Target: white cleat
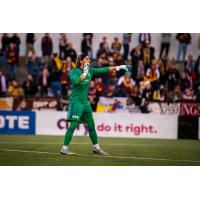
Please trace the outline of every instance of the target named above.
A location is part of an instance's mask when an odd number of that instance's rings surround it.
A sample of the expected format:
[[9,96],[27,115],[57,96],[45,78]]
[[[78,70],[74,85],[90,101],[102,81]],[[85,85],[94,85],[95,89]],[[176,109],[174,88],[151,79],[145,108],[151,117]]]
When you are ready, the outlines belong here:
[[76,153],[72,152],[71,152],[67,149],[62,148],[60,152],[62,155],[76,155]]
[[101,155],[109,156],[109,154],[103,150],[102,149],[98,149],[94,147],[93,148],[93,153]]

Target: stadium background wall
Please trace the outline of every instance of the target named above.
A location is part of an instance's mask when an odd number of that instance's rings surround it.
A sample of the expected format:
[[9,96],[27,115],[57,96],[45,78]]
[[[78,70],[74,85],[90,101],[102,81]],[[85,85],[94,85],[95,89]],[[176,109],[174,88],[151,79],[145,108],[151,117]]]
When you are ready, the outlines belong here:
[[[96,53],[99,47],[99,43],[102,41],[102,37],[105,36],[108,38],[108,41],[112,42],[114,37],[118,37],[122,42],[122,33],[95,33],[93,39],[93,46],[92,44],[93,50],[93,55],[96,56]],[[72,42],[73,46],[77,52],[78,53],[80,53],[80,46],[82,38],[82,33],[67,33],[67,35],[68,41]],[[192,53],[193,56],[196,57],[199,55],[198,42],[198,38],[199,34],[197,33],[193,33],[191,34],[192,38],[191,45],[188,46],[188,54]],[[171,45],[169,55],[170,58],[176,56],[177,54],[178,43],[175,37],[176,33],[173,33],[171,39]],[[156,49],[160,49],[161,35],[160,33],[151,33],[151,43],[155,48]],[[41,56],[41,38],[43,37],[44,33],[36,33],[35,35],[36,37],[35,48],[37,56]],[[59,52],[58,49],[59,45],[58,44],[60,35],[58,34],[60,33],[49,33],[52,38],[54,46],[53,47],[53,51],[55,52]],[[23,56],[25,52],[25,41],[26,33],[20,33],[18,34],[21,40],[21,44],[20,55]],[[138,37],[139,33],[133,33],[132,36],[132,40],[130,45],[130,49],[138,45]],[[155,56],[158,57],[159,51],[155,51]],[[0,37],[2,37],[2,33],[0,33]]]
[[[173,139],[200,139],[200,121],[199,117],[193,116],[164,115],[152,114],[141,114],[119,113],[112,114],[110,113],[94,113],[97,131],[99,136],[106,137],[120,137],[143,138]],[[44,111],[28,112],[30,111],[0,111],[0,134],[25,134],[48,135],[65,135],[65,129],[67,129],[69,124],[65,120],[66,116],[66,112]],[[86,125],[80,125],[76,130],[74,135],[88,135]]]

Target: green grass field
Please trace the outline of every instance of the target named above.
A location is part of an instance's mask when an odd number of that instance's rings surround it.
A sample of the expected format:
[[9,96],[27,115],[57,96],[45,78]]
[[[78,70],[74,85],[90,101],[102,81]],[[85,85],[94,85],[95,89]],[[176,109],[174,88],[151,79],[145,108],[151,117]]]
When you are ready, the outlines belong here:
[[23,135],[19,136],[15,135],[0,135],[0,165],[3,166],[44,166],[107,166],[183,166],[181,165],[191,166],[195,165],[200,166],[200,141],[192,140],[166,140],[144,139],[116,138],[99,138],[99,142],[104,149],[111,155],[109,156],[101,156],[93,154],[89,137],[73,137],[72,142],[70,146],[70,150],[78,154],[75,156],[64,156],[59,153],[63,140],[63,136],[27,136]]

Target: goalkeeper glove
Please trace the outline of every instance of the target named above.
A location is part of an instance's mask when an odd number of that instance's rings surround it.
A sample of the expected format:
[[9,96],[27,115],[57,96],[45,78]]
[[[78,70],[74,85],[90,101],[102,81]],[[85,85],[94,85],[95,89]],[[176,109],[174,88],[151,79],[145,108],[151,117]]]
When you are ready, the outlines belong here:
[[116,69],[117,71],[122,70],[128,71],[128,69],[126,65],[119,65],[121,66],[116,66]]
[[84,77],[84,79],[87,75],[89,71],[89,63],[85,63],[87,64],[84,64],[83,74],[82,74]]

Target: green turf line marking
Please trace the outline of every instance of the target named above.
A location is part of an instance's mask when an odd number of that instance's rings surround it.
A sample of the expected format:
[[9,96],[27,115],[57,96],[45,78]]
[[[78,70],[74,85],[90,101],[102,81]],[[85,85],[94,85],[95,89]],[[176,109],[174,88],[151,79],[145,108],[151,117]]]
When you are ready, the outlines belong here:
[[[92,155],[76,154],[77,156],[88,157],[111,158],[124,159],[128,159],[143,160],[147,160],[162,161],[179,162],[187,162],[196,163],[200,163],[200,160],[177,160],[171,159],[157,158],[153,158],[137,157],[131,157],[115,156],[108,156]],[[18,150],[14,149],[0,149],[0,151],[14,152],[29,153],[43,154],[56,155],[60,155],[60,153],[47,152],[35,151]]]

